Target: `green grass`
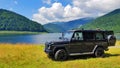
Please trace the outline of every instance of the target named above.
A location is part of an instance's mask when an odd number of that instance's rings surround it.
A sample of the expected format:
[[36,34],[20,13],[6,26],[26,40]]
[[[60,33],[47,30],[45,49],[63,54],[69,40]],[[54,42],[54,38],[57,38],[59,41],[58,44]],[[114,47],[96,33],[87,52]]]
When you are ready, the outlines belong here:
[[106,57],[104,58],[99,58],[89,57],[83,56],[87,58],[84,58],[80,56],[82,58],[70,59],[66,61],[60,62],[62,61],[54,61],[48,58],[46,54],[44,52],[44,47],[42,44],[41,47],[38,43],[37,45],[33,44],[0,44],[0,68],[120,68],[120,48],[110,48],[110,50],[106,52]]
[[116,46],[120,46],[120,41],[116,41]]

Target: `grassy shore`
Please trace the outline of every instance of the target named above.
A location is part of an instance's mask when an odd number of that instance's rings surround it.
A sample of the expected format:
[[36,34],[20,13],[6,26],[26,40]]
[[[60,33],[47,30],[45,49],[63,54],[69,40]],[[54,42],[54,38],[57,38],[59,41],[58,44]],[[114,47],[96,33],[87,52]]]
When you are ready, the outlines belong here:
[[[44,52],[44,47],[42,44],[41,47],[38,43],[37,45],[35,44],[0,44],[0,68],[120,68],[120,48],[110,48],[110,50],[106,52],[106,57],[104,58],[98,58],[83,56],[85,57],[81,56],[79,57],[81,58],[70,59],[67,61],[59,62],[61,61],[54,61],[48,58],[46,54]],[[118,46],[120,43],[120,42],[117,42]]]
[[116,46],[120,46],[120,40],[118,41],[116,41]]
[[36,34],[47,33],[45,32],[36,32],[24,31],[0,31],[0,35],[13,35],[26,34]]

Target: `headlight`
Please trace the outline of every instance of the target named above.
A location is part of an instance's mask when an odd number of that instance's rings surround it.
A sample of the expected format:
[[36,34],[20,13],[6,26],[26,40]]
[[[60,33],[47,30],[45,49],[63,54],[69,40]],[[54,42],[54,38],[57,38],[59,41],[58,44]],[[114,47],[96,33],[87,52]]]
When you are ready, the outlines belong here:
[[53,45],[55,43],[52,42],[48,45]]
[[48,49],[51,49],[51,45],[50,46],[49,44]]
[[48,50],[49,48],[49,50],[54,46],[51,46],[55,43],[51,42],[50,43],[46,43],[47,47]]

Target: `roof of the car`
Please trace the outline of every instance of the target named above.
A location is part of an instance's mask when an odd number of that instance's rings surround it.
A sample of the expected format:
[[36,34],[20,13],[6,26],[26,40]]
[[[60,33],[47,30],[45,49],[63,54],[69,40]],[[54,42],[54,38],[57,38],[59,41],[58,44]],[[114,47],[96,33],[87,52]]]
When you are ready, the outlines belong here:
[[80,32],[78,31],[83,32],[112,32],[109,30],[110,31],[106,30],[71,30],[69,31],[76,32]]

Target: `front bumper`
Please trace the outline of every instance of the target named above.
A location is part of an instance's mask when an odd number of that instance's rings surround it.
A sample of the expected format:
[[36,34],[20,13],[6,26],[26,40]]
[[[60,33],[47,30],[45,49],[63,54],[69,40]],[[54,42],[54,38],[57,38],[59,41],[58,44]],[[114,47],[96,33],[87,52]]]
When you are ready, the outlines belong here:
[[44,52],[48,54],[53,54],[52,45],[51,47],[52,43],[50,43],[46,42],[45,44],[45,48]]
[[45,53],[49,54],[53,54],[53,51],[51,50],[46,49],[45,52]]

